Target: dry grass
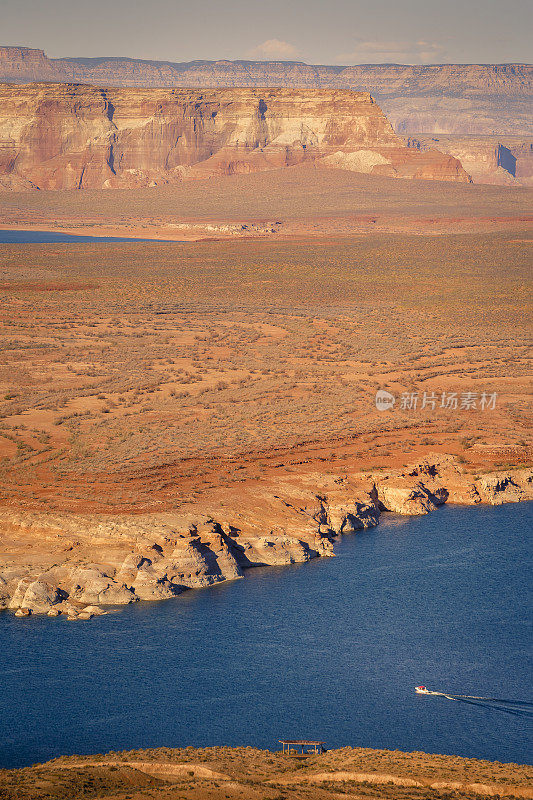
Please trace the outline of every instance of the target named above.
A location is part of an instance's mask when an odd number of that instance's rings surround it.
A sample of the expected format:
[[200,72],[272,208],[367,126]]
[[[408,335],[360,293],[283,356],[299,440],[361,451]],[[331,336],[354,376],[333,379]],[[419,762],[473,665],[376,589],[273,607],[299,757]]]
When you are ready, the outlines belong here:
[[[345,748],[299,761],[283,755],[249,748],[215,748],[171,750],[167,748],[109,754],[95,757],[65,757],[46,764],[20,770],[0,771],[0,799],[7,800],[64,800],[81,797],[126,799],[161,798],[168,800],[202,800],[228,798],[275,800],[293,798],[300,800],[329,800],[333,798],[389,798],[393,800],[439,800],[445,798],[522,797],[533,796],[531,784],[533,772],[530,767],[421,753]],[[461,784],[457,788],[435,787],[431,785],[443,781]],[[394,779],[418,785],[394,785]],[[481,784],[475,791],[470,784]]]
[[319,217],[336,217],[354,214],[399,215],[419,220],[426,215],[474,219],[492,217],[515,218],[531,212],[531,189],[458,184],[435,181],[415,181],[373,176],[339,170],[328,170],[303,165],[276,171],[185,182],[179,186],[134,190],[107,190],[12,192],[0,192],[0,221],[20,221],[30,217],[70,220],[72,224],[91,221],[122,222],[136,225],[146,219],[208,221],[213,219],[230,222],[254,219],[281,221],[298,219],[307,221]]
[[[489,235],[395,236],[289,241],[252,241],[109,245],[2,245],[2,346],[5,361],[0,374],[0,467],[3,501],[43,507],[128,509],[168,507],[201,488],[252,478],[279,464],[307,460],[355,459],[361,467],[376,468],[437,448],[458,453],[482,469],[473,444],[494,443],[522,448],[529,442],[528,367],[529,312],[528,308],[529,256],[527,246],[517,246],[507,233]],[[374,409],[374,393],[380,386],[396,391],[498,391],[496,411],[399,410],[383,415]]]

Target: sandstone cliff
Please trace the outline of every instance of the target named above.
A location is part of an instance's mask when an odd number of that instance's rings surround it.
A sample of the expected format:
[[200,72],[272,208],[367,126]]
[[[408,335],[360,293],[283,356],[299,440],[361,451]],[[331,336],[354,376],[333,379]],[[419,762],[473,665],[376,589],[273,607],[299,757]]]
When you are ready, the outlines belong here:
[[176,63],[125,58],[97,58],[49,59],[42,50],[19,47],[0,47],[0,81],[28,82],[39,81],[80,82],[102,85],[157,87],[266,87],[351,89],[370,92],[377,100],[398,132],[407,133],[421,133],[532,134],[531,105],[533,94],[533,66],[524,64],[481,65],[477,64],[409,65],[388,64],[345,66],[310,65],[297,62],[203,61]]
[[533,137],[505,136],[496,137],[492,136],[437,135],[427,136],[420,135],[405,138],[407,146],[422,151],[432,149],[437,149],[458,159],[475,183],[483,183],[506,186],[533,186]]
[[143,600],[159,600],[173,597],[189,588],[202,588],[218,582],[241,578],[247,568],[263,565],[287,565],[332,555],[337,537],[377,525],[383,512],[413,515],[430,513],[446,502],[499,504],[533,499],[533,469],[496,472],[477,476],[465,472],[453,456],[434,455],[406,468],[372,475],[355,472],[341,476],[317,472],[287,473],[275,479],[240,487],[234,496],[228,489],[223,503],[209,509],[198,503],[182,511],[140,515],[95,515],[2,511],[0,517],[3,546],[0,556],[0,607],[14,610],[18,616],[45,613],[83,620],[102,612],[102,605],[121,605]]
[[13,189],[30,188],[57,189],[150,186],[196,177],[270,170],[306,162],[388,176],[469,182],[469,177],[454,157],[433,150],[415,151],[405,146],[369,93],[342,90],[232,89],[197,91],[178,89],[105,89],[92,86],[66,84],[31,84],[23,87],[6,84],[0,85],[0,186]]

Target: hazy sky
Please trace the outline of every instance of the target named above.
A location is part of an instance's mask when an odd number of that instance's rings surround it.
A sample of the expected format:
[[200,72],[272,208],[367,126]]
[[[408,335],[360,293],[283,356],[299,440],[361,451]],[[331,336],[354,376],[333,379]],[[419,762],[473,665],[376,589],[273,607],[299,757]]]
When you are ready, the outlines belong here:
[[183,61],[198,59],[267,59],[300,60],[310,63],[348,64],[355,63],[523,62],[532,60],[533,0],[260,0],[136,0],[0,0],[0,43],[43,48],[50,57],[122,55],[148,59]]

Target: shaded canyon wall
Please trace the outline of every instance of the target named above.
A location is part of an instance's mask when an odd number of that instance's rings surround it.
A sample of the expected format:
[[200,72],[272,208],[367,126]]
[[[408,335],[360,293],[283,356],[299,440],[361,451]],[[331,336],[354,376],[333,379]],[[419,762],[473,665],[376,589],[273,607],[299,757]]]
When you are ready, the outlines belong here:
[[24,85],[0,84],[0,186],[10,189],[62,189],[152,186],[194,178],[277,169],[305,162],[392,177],[419,178],[469,182],[469,177],[455,157],[430,149],[419,150],[406,147],[369,93],[343,90],[249,89],[210,90],[107,88],[74,84],[37,83]]

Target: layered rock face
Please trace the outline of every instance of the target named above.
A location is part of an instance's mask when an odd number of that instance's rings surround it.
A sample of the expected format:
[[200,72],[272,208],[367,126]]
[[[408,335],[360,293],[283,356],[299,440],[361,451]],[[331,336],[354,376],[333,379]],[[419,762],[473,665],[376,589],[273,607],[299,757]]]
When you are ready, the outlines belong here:
[[494,505],[533,499],[533,469],[493,472],[480,476],[465,473],[454,457],[436,454],[404,469],[371,475],[356,472],[340,475],[315,472],[284,474],[277,479],[238,488],[238,494],[209,509],[204,502],[183,511],[141,515],[93,516],[4,511],[0,512],[0,526],[4,547],[0,557],[0,608],[11,608],[19,617],[45,613],[84,620],[103,612],[102,606],[129,604],[141,600],[169,599],[189,588],[203,588],[218,582],[241,578],[246,569],[256,566],[290,565],[332,555],[337,537],[378,525],[381,513],[390,512],[407,515],[428,514],[446,502],[469,504],[485,503]]
[[122,58],[66,59],[48,59],[43,51],[20,47],[0,47],[0,81],[30,82],[35,81],[83,82],[98,85],[158,87],[273,87],[351,89],[370,92],[378,101],[399,133],[425,133],[532,134],[531,103],[533,97],[533,67],[527,64],[473,65],[405,65],[389,64],[346,66],[317,66],[297,62],[201,61],[178,63]]
[[405,137],[406,145],[421,151],[435,149],[459,159],[464,168],[476,183],[484,183],[507,186],[533,186],[533,137],[503,136],[499,137],[485,136],[436,135],[430,136],[419,136]]
[[305,162],[388,176],[459,181],[470,181],[458,160],[433,150],[415,151],[405,146],[369,93],[325,90],[254,89],[190,90],[102,89],[98,87],[66,84],[30,84],[23,87],[5,84],[0,85],[0,184],[6,188],[66,189],[147,186],[180,181],[188,178],[276,169]]
[[54,62],[46,56],[43,50],[31,48],[11,46],[0,46],[0,80],[14,81],[55,80],[64,72]]
[[354,88],[374,92],[377,86],[384,95],[436,96],[452,92],[475,97],[523,96],[533,90],[533,66],[526,64],[435,64],[429,65],[371,64],[348,66],[318,65],[287,61],[231,61],[227,60],[182,62],[148,61],[140,59],[114,57],[49,59],[43,50],[23,47],[0,46],[0,80],[27,82],[47,80],[141,87],[230,87],[285,86],[289,88]]

